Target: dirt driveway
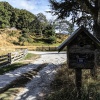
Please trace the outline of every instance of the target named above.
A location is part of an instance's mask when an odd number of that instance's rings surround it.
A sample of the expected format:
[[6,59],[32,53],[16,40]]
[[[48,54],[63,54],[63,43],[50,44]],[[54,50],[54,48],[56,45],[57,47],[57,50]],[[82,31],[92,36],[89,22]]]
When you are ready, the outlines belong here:
[[53,80],[58,68],[60,67],[60,64],[66,61],[66,53],[64,52],[59,53],[57,52],[43,52],[29,51],[29,53],[40,54],[41,54],[41,58],[37,59],[36,60],[34,63],[35,64],[49,63],[48,64],[46,67],[39,71],[37,75],[33,77],[33,78],[30,82],[25,85],[23,92],[19,93],[16,97],[15,100],[45,100],[44,97],[46,94],[50,92],[50,84],[52,80]]

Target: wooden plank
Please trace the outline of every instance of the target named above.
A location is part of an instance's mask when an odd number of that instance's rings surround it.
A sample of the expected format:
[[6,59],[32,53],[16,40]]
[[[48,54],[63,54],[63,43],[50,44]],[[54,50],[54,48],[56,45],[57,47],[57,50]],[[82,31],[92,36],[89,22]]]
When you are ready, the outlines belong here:
[[0,62],[7,60],[8,62],[8,58],[2,58],[1,60],[0,58]]
[[7,57],[8,55],[9,54],[0,56],[0,58]]

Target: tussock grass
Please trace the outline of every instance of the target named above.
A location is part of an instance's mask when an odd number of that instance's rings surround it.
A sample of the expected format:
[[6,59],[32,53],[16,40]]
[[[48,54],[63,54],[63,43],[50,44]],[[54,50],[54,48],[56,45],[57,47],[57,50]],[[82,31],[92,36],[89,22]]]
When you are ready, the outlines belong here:
[[[77,94],[78,96],[77,91],[75,87],[75,71],[72,69],[68,69],[67,65],[66,64],[62,64],[64,65],[61,65],[61,69],[58,70],[58,74],[56,75],[55,79],[51,84],[51,88],[52,92],[46,97],[46,100],[78,100],[77,96]],[[82,75],[83,76],[82,79],[82,89],[81,87],[82,95],[81,100],[100,100],[100,69],[97,69],[97,77],[95,80],[94,77],[91,77],[90,72],[90,70],[83,70]]]

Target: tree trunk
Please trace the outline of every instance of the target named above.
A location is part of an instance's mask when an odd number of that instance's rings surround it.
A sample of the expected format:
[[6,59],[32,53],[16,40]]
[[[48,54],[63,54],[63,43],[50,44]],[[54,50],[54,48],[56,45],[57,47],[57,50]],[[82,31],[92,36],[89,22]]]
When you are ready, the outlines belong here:
[[96,22],[95,20],[93,27],[93,33],[95,37],[99,40],[100,40],[100,25],[97,20]]
[[[100,0],[98,0],[97,4],[96,7],[97,5],[97,10],[98,10],[94,19],[93,32],[94,36],[100,41]],[[96,80],[97,76],[97,67],[100,66],[100,62],[99,64],[100,60],[100,49],[98,48],[99,49],[95,51],[96,59],[95,57],[96,61],[95,59],[95,65],[94,69],[91,70],[91,73]],[[98,52],[97,53],[97,51],[98,51]]]
[[97,8],[97,12],[94,19],[93,32],[97,39],[98,38],[100,41],[100,0],[98,0],[98,2],[96,4]]

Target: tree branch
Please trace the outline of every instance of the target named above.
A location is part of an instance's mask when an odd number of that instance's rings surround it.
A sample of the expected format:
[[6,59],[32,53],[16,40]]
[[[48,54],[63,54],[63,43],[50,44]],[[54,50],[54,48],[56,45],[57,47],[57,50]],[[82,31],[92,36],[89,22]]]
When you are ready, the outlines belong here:
[[[77,0],[82,7],[83,10],[88,12],[93,15],[95,15],[96,12],[95,7],[93,7],[91,3],[87,0],[81,1],[83,0]],[[85,4],[85,5],[84,6],[84,4]]]

